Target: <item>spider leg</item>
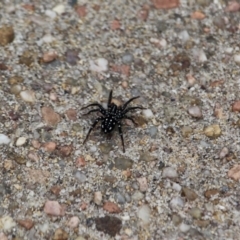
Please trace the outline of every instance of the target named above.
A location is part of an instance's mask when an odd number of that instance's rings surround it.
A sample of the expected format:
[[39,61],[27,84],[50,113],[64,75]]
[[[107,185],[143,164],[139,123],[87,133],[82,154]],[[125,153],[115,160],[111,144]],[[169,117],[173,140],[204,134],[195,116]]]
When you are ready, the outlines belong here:
[[126,109],[125,109],[123,114],[125,114],[130,111],[137,109],[146,109],[146,108],[139,106],[135,107],[130,107]]
[[[81,110],[85,109],[91,106],[95,106],[99,107],[99,111],[104,115],[106,114],[106,109],[104,109],[102,105],[98,103],[93,103],[91,104],[90,104],[80,109]],[[87,114],[83,114],[85,115],[89,114],[91,112],[90,110]],[[94,110],[93,112],[95,112]]]
[[85,144],[90,134],[93,129],[98,123],[99,121],[103,120],[103,117],[100,117],[96,119],[90,128],[84,141],[83,144]]
[[123,135],[122,131],[121,124],[122,123],[118,122],[118,128],[119,134],[121,138],[123,149],[124,154],[125,153],[125,149]]
[[135,125],[138,125],[132,117],[125,116],[124,119],[128,119],[132,121]]
[[112,94],[113,90],[111,90],[109,94],[108,103],[108,107],[109,109],[112,99]]
[[124,104],[122,108],[123,108],[123,110],[126,108],[129,103],[136,99],[140,97],[141,96],[137,96],[135,97],[134,97],[130,99],[125,103]]

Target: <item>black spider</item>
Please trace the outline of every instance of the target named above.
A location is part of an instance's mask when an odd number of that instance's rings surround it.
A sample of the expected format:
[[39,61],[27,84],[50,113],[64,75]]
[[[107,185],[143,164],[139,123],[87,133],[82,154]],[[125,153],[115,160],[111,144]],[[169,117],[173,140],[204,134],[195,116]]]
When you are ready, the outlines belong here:
[[123,152],[125,152],[124,140],[123,137],[121,125],[121,120],[124,119],[128,119],[132,121],[136,126],[137,124],[132,117],[126,115],[128,112],[137,109],[146,109],[140,106],[132,107],[128,107],[127,109],[127,105],[134,100],[140,97],[141,96],[134,97],[130,99],[125,103],[121,106],[118,106],[110,101],[112,101],[112,90],[111,90],[109,95],[107,109],[105,109],[102,105],[98,103],[94,103],[90,104],[85,107],[84,106],[81,110],[85,109],[91,106],[97,106],[98,108],[90,110],[90,111],[83,115],[87,115],[93,112],[99,112],[103,115],[102,116],[97,118],[94,122],[89,130],[87,135],[83,143],[84,144],[85,144],[90,134],[93,129],[98,123],[99,121],[103,122],[101,124],[101,128],[104,134],[105,133],[109,133],[113,131],[116,125],[118,125],[118,128],[119,134],[121,138],[123,148]]

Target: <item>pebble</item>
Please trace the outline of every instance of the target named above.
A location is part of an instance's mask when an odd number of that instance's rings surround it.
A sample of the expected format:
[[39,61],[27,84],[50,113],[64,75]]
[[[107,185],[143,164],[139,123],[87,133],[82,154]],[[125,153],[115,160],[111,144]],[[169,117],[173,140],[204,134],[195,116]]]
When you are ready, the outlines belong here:
[[229,149],[227,147],[223,147],[220,152],[219,154],[219,158],[221,159],[225,158],[228,154],[229,153]]
[[68,233],[64,230],[60,228],[58,228],[54,233],[53,237],[50,239],[55,240],[68,240],[69,238]]
[[21,220],[17,220],[18,224],[23,227],[27,230],[29,230],[34,226],[34,222],[30,219],[23,219]]
[[106,217],[95,218],[96,229],[99,231],[101,231],[108,234],[112,237],[113,237],[118,233],[119,233],[122,227],[122,223],[121,219],[118,218],[113,216],[104,216]]
[[115,199],[119,204],[125,204],[126,200],[123,194],[119,192],[117,194],[116,192]]
[[184,233],[189,231],[190,230],[190,226],[182,222],[179,226],[179,230],[182,232],[184,232]]
[[154,116],[153,113],[151,109],[146,109],[142,111],[144,116],[148,119],[154,118],[152,117]]
[[94,60],[90,60],[90,70],[96,72],[100,72],[98,73],[104,72],[108,70],[108,61],[106,59],[102,58],[99,58],[95,60],[93,61]]
[[102,201],[102,193],[99,191],[98,191],[94,193],[94,203],[98,205],[101,205]]
[[22,88],[20,85],[17,84],[12,86],[11,85],[10,92],[11,93],[15,95],[17,95],[21,92]]
[[176,170],[172,167],[166,167],[165,169],[164,167],[162,174],[163,178],[174,178],[178,177],[178,174]]
[[3,134],[0,134],[0,145],[5,144],[9,144],[11,141],[9,137]]
[[209,189],[204,192],[204,196],[208,199],[209,199],[213,196],[219,193],[219,190],[214,188],[210,189]]
[[75,109],[71,108],[69,109],[65,112],[65,113],[68,119],[74,121],[78,120],[77,119],[77,111]]
[[13,76],[8,79],[8,83],[11,85],[15,85],[23,82],[25,80],[20,76],[16,75],[14,76]]
[[5,232],[10,231],[11,231],[13,227],[14,228],[16,226],[16,222],[9,216],[2,216],[0,219],[0,230],[7,231]]
[[47,9],[45,12],[45,15],[53,19],[56,18],[57,15],[56,12],[55,12],[51,10]]
[[134,56],[133,55],[129,53],[125,53],[122,58],[122,63],[125,64],[129,64],[134,61]]
[[8,240],[8,237],[2,232],[0,232],[0,240]]
[[193,106],[188,109],[188,113],[193,117],[198,118],[202,118],[202,111],[199,106]]
[[138,210],[138,215],[139,219],[141,219],[143,223],[143,224],[147,224],[150,223],[151,217],[151,211],[148,205],[144,204],[146,205],[142,205]]
[[0,28],[0,46],[5,46],[12,42],[14,39],[15,35],[13,27],[11,26],[10,26],[5,25]]
[[235,101],[232,105],[232,111],[235,112],[240,112],[240,100]]
[[35,93],[33,91],[29,90],[25,90],[20,92],[20,97],[21,97],[23,101],[30,103],[34,103],[36,99],[35,98]]
[[182,190],[183,196],[185,196],[187,200],[192,201],[193,201],[198,198],[198,195],[192,190],[187,187],[183,187]]
[[121,211],[121,210],[117,204],[113,202],[108,201],[104,203],[103,208],[105,210],[109,212],[110,213],[120,213]]
[[188,31],[185,30],[181,31],[178,35],[178,36],[184,44],[186,42],[190,39],[189,33],[188,35]]
[[238,12],[240,9],[240,3],[236,1],[229,1],[227,7],[225,9],[226,12]]
[[48,142],[43,145],[43,149],[47,152],[51,153],[52,152],[56,149],[57,145],[55,142]]
[[178,207],[183,208],[185,203],[184,204],[184,200],[180,197],[176,197],[172,198],[172,200],[170,201],[170,205],[172,209],[177,209],[180,208]]
[[81,183],[84,183],[86,180],[87,179],[85,174],[81,173],[80,171],[76,171],[75,176],[77,180]]
[[138,183],[139,183],[141,193],[142,192],[146,192],[148,188],[148,185],[146,177],[140,177],[142,178],[137,178]]
[[137,201],[139,201],[143,199],[144,198],[144,194],[143,193],[139,191],[135,191],[132,196],[132,200]]
[[24,137],[19,137],[16,142],[16,146],[22,146],[26,143],[27,139]]
[[57,216],[61,216],[65,215],[65,210],[57,201],[53,201],[47,200],[44,206],[44,212],[49,215]]
[[80,157],[78,157],[75,162],[75,166],[78,168],[79,167],[84,167],[86,164],[85,158],[82,156]]
[[121,158],[115,158],[114,161],[114,167],[120,170],[124,170],[131,169],[133,164],[133,161],[131,159],[127,158],[119,157]]
[[228,172],[228,177],[229,177],[235,180],[236,181],[238,181],[240,178],[240,165],[235,165],[235,166],[231,168]]
[[181,130],[183,137],[185,138],[189,137],[190,134],[193,133],[193,129],[189,126],[184,126]]
[[148,132],[151,138],[155,138],[158,132],[158,131],[157,127],[153,126],[151,126],[148,130]]
[[194,207],[189,210],[189,214],[195,219],[200,219],[202,214],[201,210],[199,208],[195,207]]
[[74,228],[78,227],[80,221],[78,217],[76,216],[72,216],[74,217],[71,217],[67,224],[70,228],[74,229]]
[[56,52],[52,51],[48,51],[50,52],[45,52],[42,57],[42,61],[45,63],[49,63],[53,61],[57,58],[57,56]]
[[65,11],[65,6],[62,4],[60,4],[58,5],[53,8],[53,11],[60,15],[64,13]]
[[210,138],[213,139],[215,139],[219,137],[219,135],[220,137],[222,132],[220,126],[218,124],[214,124],[212,125],[211,125],[205,128],[204,131],[205,135]]
[[48,125],[53,126],[57,125],[60,121],[61,120],[60,115],[53,110],[53,108],[49,107],[42,107],[41,111],[43,119]]
[[178,214],[174,213],[172,217],[173,224],[176,226],[178,226],[182,221],[182,219]]

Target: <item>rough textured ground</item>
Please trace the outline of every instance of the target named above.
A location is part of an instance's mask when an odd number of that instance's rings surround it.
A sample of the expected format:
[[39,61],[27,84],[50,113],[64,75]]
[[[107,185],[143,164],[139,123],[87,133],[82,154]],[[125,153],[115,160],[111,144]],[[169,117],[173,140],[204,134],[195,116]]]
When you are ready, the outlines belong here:
[[[239,92],[240,82],[240,7],[238,2],[201,0],[171,1],[123,1],[67,1],[47,0],[35,1],[1,0],[0,5],[0,196],[0,240],[13,239],[72,239],[76,240],[111,239],[133,240],[138,239],[240,239],[240,209],[239,120],[240,102]],[[110,140],[96,127],[86,144],[82,144],[89,128],[99,113],[83,116],[87,111],[80,108],[97,100],[105,107],[110,89],[113,89],[114,102],[119,105],[134,96],[142,96],[130,105],[142,105],[148,109],[128,115],[134,117],[139,126],[134,126],[130,120],[123,120],[123,128],[126,150],[123,154],[120,138],[116,130]]]

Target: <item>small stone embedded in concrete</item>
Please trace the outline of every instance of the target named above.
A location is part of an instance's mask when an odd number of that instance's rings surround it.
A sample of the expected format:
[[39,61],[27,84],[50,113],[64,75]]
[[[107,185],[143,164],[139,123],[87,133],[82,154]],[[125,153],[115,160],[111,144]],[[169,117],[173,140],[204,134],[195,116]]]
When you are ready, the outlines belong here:
[[138,183],[139,183],[141,193],[142,192],[146,192],[148,188],[148,185],[146,177],[141,177],[143,178],[137,178]]
[[26,219],[28,218],[24,219],[17,220],[18,224],[23,227],[27,230],[29,230],[34,226],[34,222],[30,219]]
[[94,203],[98,205],[101,205],[102,201],[102,193],[99,191],[98,191],[94,193]]
[[218,124],[214,124],[209,126],[205,128],[204,129],[204,134],[208,137],[212,139],[215,139],[219,137],[220,135],[221,137],[222,132],[220,126]]
[[122,222],[119,218],[112,216],[106,216],[104,217],[97,218],[95,219],[96,229],[99,231],[101,231],[107,234],[108,234],[113,237],[120,232],[120,231],[122,227]]
[[16,222],[14,221],[12,217],[5,215],[6,216],[2,216],[0,219],[0,230],[6,231],[6,232],[10,231],[16,226]]
[[44,208],[44,212],[49,215],[56,216],[61,216],[65,215],[65,210],[57,201],[53,201],[47,200],[45,203]]
[[3,134],[0,134],[0,145],[4,144],[8,144],[12,141],[10,139],[7,135]]
[[240,178],[240,165],[236,165],[232,167],[228,172],[228,177],[229,177],[235,180],[236,181],[238,181]]
[[110,213],[120,213],[121,211],[121,210],[117,204],[113,202],[108,201],[104,203],[103,208],[105,210]]
[[60,228],[58,228],[54,233],[53,238],[52,236],[52,240],[68,240],[69,238],[68,233],[64,230]]
[[150,223],[151,217],[151,211],[148,205],[144,204],[146,205],[142,205],[138,210],[138,215],[139,219],[141,219],[143,223],[143,224],[147,224]]
[[167,167],[163,169],[162,176],[165,178],[174,178],[178,177],[178,174],[176,170],[172,167]]
[[202,111],[199,106],[193,106],[189,108],[188,111],[188,112],[192,117],[197,118],[202,118],[203,116],[202,115]]
[[78,227],[80,221],[78,217],[76,216],[72,216],[74,217],[71,217],[67,224],[69,227],[73,229],[74,228]]
[[57,125],[60,121],[61,120],[60,115],[53,110],[53,108],[49,107],[42,107],[41,111],[43,119],[48,125],[53,126]]
[[34,103],[36,99],[35,98],[35,93],[33,91],[29,90],[25,90],[20,92],[20,97],[26,102],[30,103]]
[[15,36],[13,27],[11,26],[10,26],[5,25],[0,28],[0,44],[1,46],[5,46],[12,42],[13,41]]
[[25,137],[19,137],[16,142],[16,146],[21,146],[25,144],[27,140]]

